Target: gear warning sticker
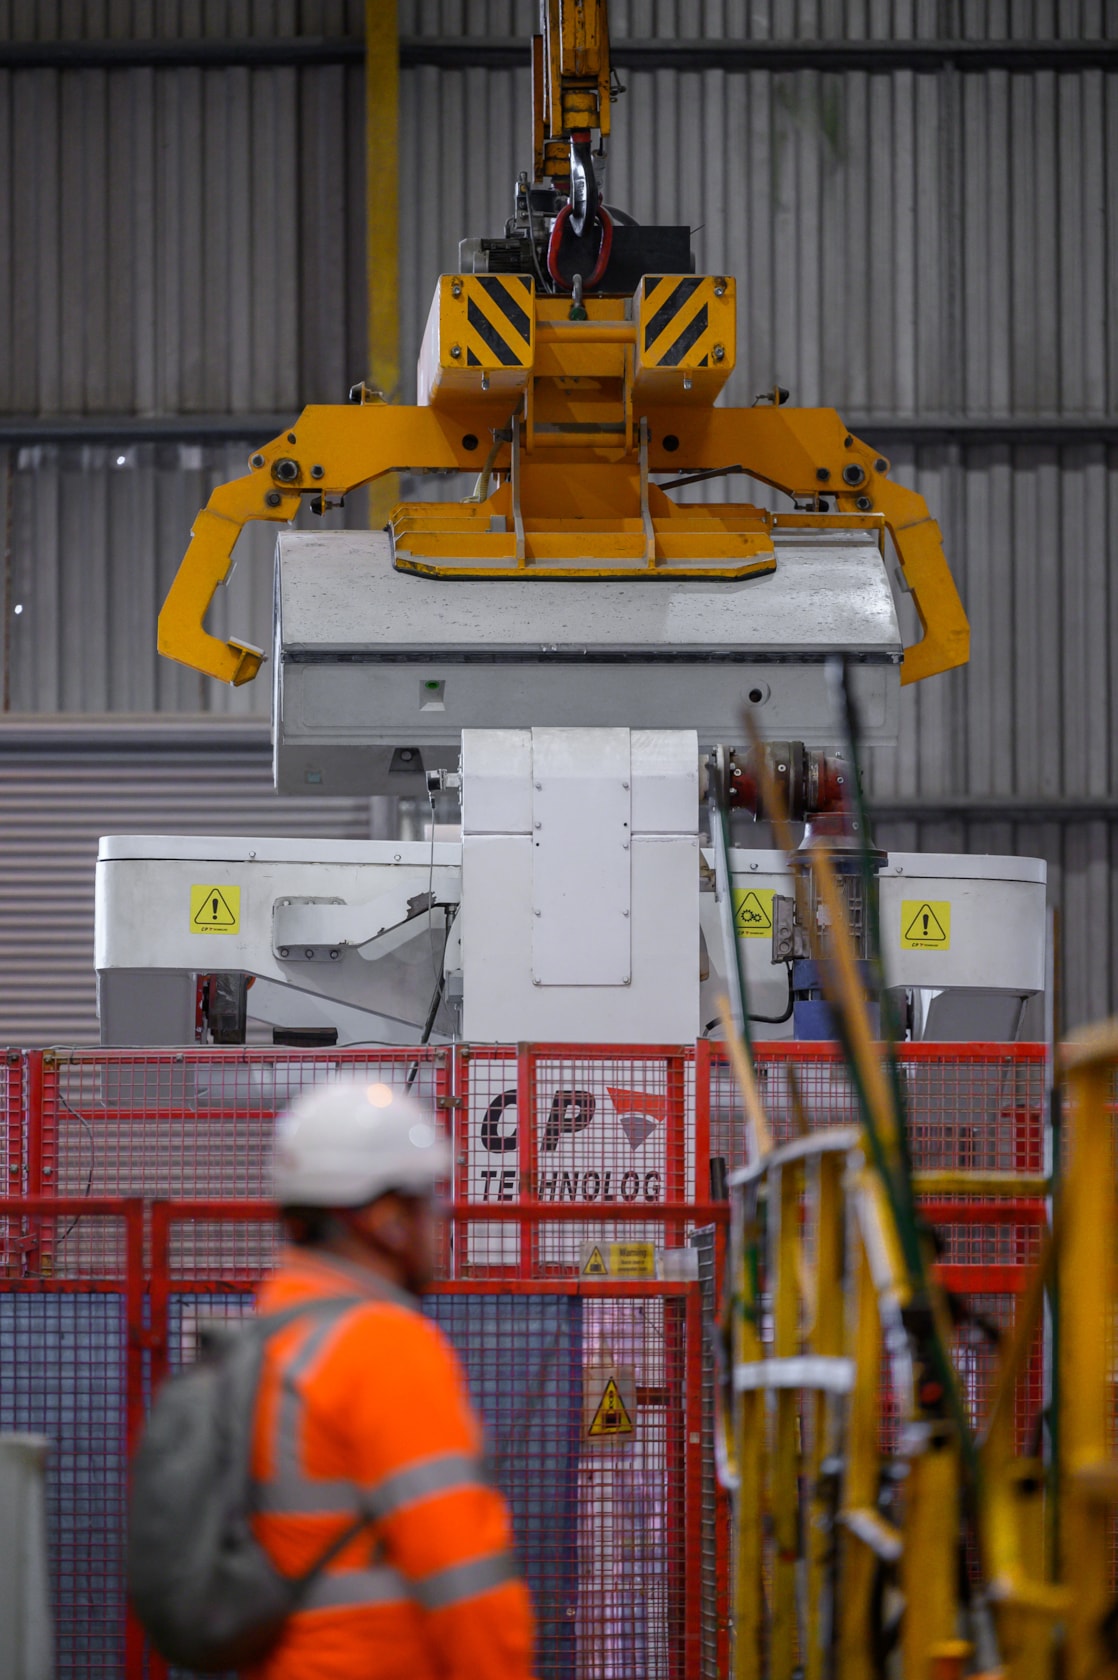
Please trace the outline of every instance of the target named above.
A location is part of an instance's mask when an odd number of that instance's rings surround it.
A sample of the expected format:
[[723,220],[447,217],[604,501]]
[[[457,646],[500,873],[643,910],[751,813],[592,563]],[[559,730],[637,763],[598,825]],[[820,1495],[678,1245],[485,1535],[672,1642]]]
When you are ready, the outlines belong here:
[[732,890],[732,898],[735,928],[738,938],[770,937],[772,933],[774,889],[736,889]]
[[951,905],[949,901],[904,900],[901,906],[901,949],[910,950],[947,951],[950,947],[951,923]]
[[237,934],[240,926],[240,887],[233,885],[204,885],[196,884],[191,886],[190,913],[190,932],[197,934]]

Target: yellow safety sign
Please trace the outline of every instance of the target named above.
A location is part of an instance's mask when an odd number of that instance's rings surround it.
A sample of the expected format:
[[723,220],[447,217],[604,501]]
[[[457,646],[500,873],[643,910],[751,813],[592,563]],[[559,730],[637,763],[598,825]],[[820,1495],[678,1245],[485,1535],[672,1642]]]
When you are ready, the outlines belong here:
[[739,938],[770,937],[772,932],[775,889],[736,889],[732,889],[732,898],[735,928]]
[[657,1276],[656,1244],[650,1241],[638,1241],[599,1243],[588,1241],[581,1245],[580,1273],[583,1277],[600,1278],[653,1279]]
[[635,1434],[633,1422],[624,1403],[616,1379],[611,1375],[607,1381],[601,1398],[588,1429],[588,1435],[593,1438],[627,1436]]
[[198,934],[236,934],[240,927],[240,887],[235,885],[194,884],[191,888],[190,911],[190,932]]
[[610,1244],[610,1275],[618,1278],[651,1279],[656,1277],[656,1248],[654,1242],[622,1242]]
[[905,900],[901,906],[901,949],[915,950],[945,951],[950,948],[951,924],[951,903],[946,901]]

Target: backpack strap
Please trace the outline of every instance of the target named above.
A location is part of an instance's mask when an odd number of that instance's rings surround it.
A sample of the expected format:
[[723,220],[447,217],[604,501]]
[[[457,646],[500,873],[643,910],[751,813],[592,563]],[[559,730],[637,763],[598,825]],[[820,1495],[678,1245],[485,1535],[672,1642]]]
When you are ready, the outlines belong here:
[[[358,1295],[322,1297],[302,1302],[257,1319],[254,1324],[259,1327],[258,1342],[261,1358],[266,1343],[275,1335],[302,1316],[343,1315],[350,1308],[369,1304],[369,1298]],[[354,1494],[359,1513],[343,1531],[330,1542],[305,1572],[293,1579],[301,1595],[323,1571],[374,1519],[370,1513],[361,1510],[355,1483]],[[248,1509],[253,1509],[250,1480]],[[248,1458],[246,1453],[246,1472],[248,1467]]]

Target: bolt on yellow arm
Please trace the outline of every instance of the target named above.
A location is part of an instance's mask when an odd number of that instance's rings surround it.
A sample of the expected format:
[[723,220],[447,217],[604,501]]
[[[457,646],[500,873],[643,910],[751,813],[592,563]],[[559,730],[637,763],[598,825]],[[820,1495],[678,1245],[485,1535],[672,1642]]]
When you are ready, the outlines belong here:
[[[189,545],[158,617],[158,651],[163,655],[228,684],[241,685],[254,679],[264,658],[263,651],[236,637],[224,642],[203,628],[217,589],[229,577],[235,545],[245,524],[252,520],[291,521],[305,493],[342,496],[383,474],[398,469],[469,469],[480,466],[478,436],[485,440],[496,416],[486,411],[458,415],[452,420],[432,409],[365,404],[306,407],[292,429],[253,454],[251,474],[217,487],[195,521]],[[474,449],[467,449],[460,440],[473,435]]]
[[[194,525],[192,539],[159,616],[158,645],[161,654],[237,686],[256,677],[264,652],[235,637],[223,642],[203,627],[216,591],[229,575],[236,540],[248,520],[290,521],[304,495],[343,496],[391,470],[480,470],[494,427],[508,423],[507,400],[503,409],[483,401],[454,410],[379,404],[309,406],[292,429],[253,454],[250,475],[216,488]],[[649,413],[648,471],[670,472],[738,469],[800,500],[834,495],[838,513],[879,513],[892,540],[923,629],[922,638],[905,652],[901,682],[909,684],[968,662],[969,625],[942,549],[941,534],[922,497],[887,478],[888,463],[866,444],[850,435],[834,410],[761,407],[739,410],[659,406]],[[577,460],[629,469],[632,464],[616,437],[598,442],[592,433],[579,443]],[[540,465],[576,466],[575,449],[537,443],[530,460]],[[506,472],[510,456],[506,445],[491,466]]]
[[887,478],[888,462],[873,448],[850,434],[835,410],[757,407],[745,410],[713,409],[693,417],[687,431],[694,433],[698,420],[703,427],[702,449],[710,464],[736,461],[752,476],[798,498],[833,493],[839,512],[873,511],[883,517],[924,632],[920,640],[905,650],[901,681],[906,685],[968,663],[971,629],[942,548],[942,535],[923,497]]

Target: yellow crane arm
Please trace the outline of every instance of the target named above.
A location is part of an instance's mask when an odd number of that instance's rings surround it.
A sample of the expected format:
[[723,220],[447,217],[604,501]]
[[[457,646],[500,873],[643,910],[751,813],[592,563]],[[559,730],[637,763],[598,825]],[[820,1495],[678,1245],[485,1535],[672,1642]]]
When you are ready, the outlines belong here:
[[[389,471],[481,470],[497,415],[490,401],[448,411],[431,407],[318,405],[306,408],[292,429],[253,454],[250,474],[217,488],[196,520],[189,546],[159,616],[158,644],[161,654],[236,686],[255,678],[264,652],[235,637],[223,642],[204,628],[216,590],[229,575],[236,540],[248,520],[290,521],[304,497],[343,496]],[[850,435],[834,410],[763,407],[733,410],[681,406],[655,409],[649,416],[648,471],[739,469],[799,500],[835,495],[838,512],[882,514],[923,628],[923,637],[905,652],[901,681],[907,684],[966,663],[969,656],[969,625],[942,550],[941,534],[922,497],[887,478],[888,463],[868,445]],[[623,448],[613,443],[586,447],[584,459],[632,470]],[[534,463],[572,466],[571,448],[533,449]],[[491,466],[507,472],[510,452],[505,444]]]
[[[756,406],[748,410],[712,409],[691,415],[685,432],[689,444],[699,421],[704,429],[702,447],[709,464],[738,462],[748,474],[797,498],[834,493],[839,512],[880,512],[890,536],[923,630],[922,638],[905,650],[901,684],[908,685],[969,662],[970,626],[943,550],[942,534],[922,496],[888,478],[889,463],[871,446],[849,433],[836,410]],[[650,461],[650,466],[671,466],[668,458]]]
[[[480,466],[493,417],[488,411],[447,416],[431,408],[366,405],[316,405],[305,408],[293,428],[251,455],[251,474],[215,488],[192,528],[191,539],[158,618],[158,651],[165,656],[235,687],[255,679],[265,653],[237,637],[224,641],[205,630],[205,621],[217,590],[231,572],[234,548],[245,524],[256,519],[284,523],[293,519],[305,494],[342,496],[386,473],[400,468],[469,470]],[[462,442],[473,437],[472,450]]]

